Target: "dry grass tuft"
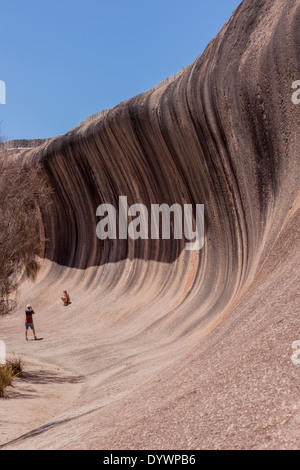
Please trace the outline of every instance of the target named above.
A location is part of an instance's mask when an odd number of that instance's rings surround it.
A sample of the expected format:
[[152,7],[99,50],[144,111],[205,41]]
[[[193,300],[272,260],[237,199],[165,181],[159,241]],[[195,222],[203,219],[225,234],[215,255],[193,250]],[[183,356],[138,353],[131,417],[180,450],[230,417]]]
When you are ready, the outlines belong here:
[[24,363],[22,358],[15,356],[8,360],[7,360],[6,364],[0,366],[0,397],[6,397],[6,388],[13,385],[13,379],[18,376],[22,376],[24,367]]

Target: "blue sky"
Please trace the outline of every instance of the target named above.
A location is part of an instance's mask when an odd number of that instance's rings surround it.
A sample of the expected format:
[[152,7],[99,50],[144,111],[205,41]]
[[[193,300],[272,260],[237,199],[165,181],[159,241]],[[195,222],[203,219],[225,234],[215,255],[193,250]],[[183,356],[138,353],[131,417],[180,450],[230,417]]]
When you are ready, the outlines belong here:
[[242,0],[122,0],[103,1],[99,0],[53,0],[48,2],[39,0],[3,0],[1,4],[1,18],[0,41],[1,46],[0,77],[6,84],[6,104],[0,104],[0,119],[5,139],[37,138],[50,137],[65,133],[88,116],[147,90],[163,79],[177,72],[184,66],[191,64],[203,51],[209,42],[221,28]]

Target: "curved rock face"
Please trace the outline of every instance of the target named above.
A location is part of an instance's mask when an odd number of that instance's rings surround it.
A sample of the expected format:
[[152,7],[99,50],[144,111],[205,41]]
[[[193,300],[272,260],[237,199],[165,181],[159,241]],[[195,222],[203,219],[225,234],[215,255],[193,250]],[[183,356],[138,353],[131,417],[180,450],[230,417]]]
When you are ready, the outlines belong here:
[[[258,277],[268,262],[272,248],[285,227],[286,219],[299,191],[299,108],[292,101],[292,83],[300,79],[299,44],[300,5],[298,0],[245,0],[200,57],[172,81],[124,102],[90,122],[85,122],[65,135],[53,139],[25,154],[26,162],[33,158],[42,160],[52,186],[54,202],[52,213],[45,218],[45,228],[49,243],[45,251],[45,264],[39,287],[40,293],[62,284],[86,296],[80,308],[99,333],[109,332],[110,337],[140,342],[135,352],[155,350],[158,340],[172,349],[157,354],[162,367],[170,364],[193,345],[237,305],[241,304],[252,283],[259,292]],[[205,204],[205,243],[201,251],[186,251],[183,240],[99,240],[96,235],[96,209],[99,204],[110,203],[117,207],[120,195],[128,196],[128,204],[144,203],[150,211],[150,204]],[[98,430],[94,429],[89,436],[94,447],[100,446],[104,438],[97,437]],[[190,446],[201,447],[194,428],[191,432]],[[95,362],[90,372],[96,374],[97,352],[97,342],[91,356]],[[84,349],[82,345],[76,357],[81,365],[85,364]],[[161,429],[162,446],[169,442]],[[144,371],[138,380],[151,377]],[[49,438],[48,443],[59,446],[58,442]],[[180,346],[169,345],[181,339]],[[242,305],[239,310],[246,315],[246,309]],[[112,437],[107,446],[116,444]],[[150,368],[153,374],[161,368]],[[158,445],[154,438],[149,445]],[[65,445],[73,446],[71,438]],[[274,267],[280,261],[275,256]],[[145,358],[145,370],[150,365]],[[265,285],[262,296],[268,292]]]
[[[291,2],[286,6],[274,2],[244,2],[203,54],[178,78],[171,83],[122,103],[91,124],[86,124],[40,148],[37,158],[42,158],[55,191],[55,212],[46,232],[51,241],[45,256],[59,264],[82,269],[125,260],[130,260],[130,274],[123,275],[113,268],[107,274],[110,286],[127,290],[137,285],[147,286],[150,279],[154,297],[161,291],[167,292],[173,285],[179,284],[178,301],[183,302],[192,296],[194,302],[202,306],[196,317],[196,323],[201,318],[218,315],[252,278],[263,261],[278,232],[299,188],[299,143],[296,128],[300,111],[291,102],[291,83],[297,79],[298,63],[296,33],[299,19],[298,2]],[[111,203],[117,208],[119,195],[128,196],[128,205],[141,202],[149,208],[155,203],[205,204],[205,247],[197,253],[183,253],[184,244],[176,240],[109,240],[102,242],[96,237],[96,207],[102,203]],[[149,269],[149,260],[154,260],[155,282]]]

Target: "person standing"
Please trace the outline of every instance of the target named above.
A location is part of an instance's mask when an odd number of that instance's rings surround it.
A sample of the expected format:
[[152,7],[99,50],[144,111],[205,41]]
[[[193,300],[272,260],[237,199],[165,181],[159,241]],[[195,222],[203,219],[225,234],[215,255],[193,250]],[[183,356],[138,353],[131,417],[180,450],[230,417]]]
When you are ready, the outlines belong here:
[[37,339],[34,327],[33,319],[32,315],[35,313],[30,304],[28,304],[25,311],[25,337],[27,342],[28,340],[28,331],[29,327],[33,332],[34,338],[36,341]]

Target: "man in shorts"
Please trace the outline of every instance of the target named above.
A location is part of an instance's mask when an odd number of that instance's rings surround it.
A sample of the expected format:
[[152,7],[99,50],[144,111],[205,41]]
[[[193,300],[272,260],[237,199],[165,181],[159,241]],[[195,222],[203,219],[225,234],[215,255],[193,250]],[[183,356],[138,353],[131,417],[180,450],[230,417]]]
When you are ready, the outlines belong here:
[[35,313],[30,305],[28,304],[25,311],[25,333],[26,341],[28,341],[28,337],[27,336],[29,327],[33,332],[34,338],[36,341],[37,339],[34,327],[32,315]]

